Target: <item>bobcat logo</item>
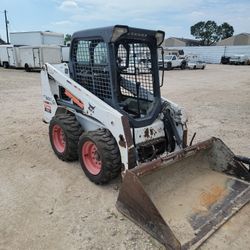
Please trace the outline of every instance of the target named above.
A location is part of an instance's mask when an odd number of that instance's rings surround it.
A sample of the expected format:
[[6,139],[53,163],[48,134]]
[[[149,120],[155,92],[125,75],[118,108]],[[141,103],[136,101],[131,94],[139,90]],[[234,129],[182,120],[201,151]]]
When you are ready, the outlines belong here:
[[88,109],[90,112],[94,113],[94,111],[96,107],[97,106],[94,106],[89,103],[87,104],[89,104]]

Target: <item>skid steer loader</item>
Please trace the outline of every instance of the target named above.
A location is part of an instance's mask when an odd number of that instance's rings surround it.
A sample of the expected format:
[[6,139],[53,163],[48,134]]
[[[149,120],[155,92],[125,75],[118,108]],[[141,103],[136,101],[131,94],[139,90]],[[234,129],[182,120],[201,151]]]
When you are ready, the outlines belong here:
[[68,161],[79,159],[82,168],[88,178],[96,184],[105,184],[122,173],[123,181],[116,204],[118,210],[153,236],[168,249],[194,249],[199,246],[243,206],[250,201],[250,175],[247,158],[237,158],[227,146],[218,138],[212,138],[189,147],[187,141],[187,118],[183,109],[169,100],[161,97],[160,88],[163,82],[159,80],[158,59],[158,48],[164,40],[164,32],[148,30],[116,25],[117,26],[80,31],[73,34],[71,43],[69,64],[53,65],[45,64],[41,72],[42,89],[44,106],[44,121],[49,124],[49,134],[51,145],[55,153],[61,160]]

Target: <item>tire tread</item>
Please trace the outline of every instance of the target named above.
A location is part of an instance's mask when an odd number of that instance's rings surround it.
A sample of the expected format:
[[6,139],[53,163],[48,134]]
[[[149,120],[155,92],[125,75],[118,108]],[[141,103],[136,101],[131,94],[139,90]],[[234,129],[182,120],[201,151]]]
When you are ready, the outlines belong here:
[[[97,184],[103,184],[107,183],[113,179],[118,176],[121,170],[121,161],[120,152],[115,139],[110,132],[110,131],[104,128],[100,128],[100,129],[93,131],[89,131],[85,133],[82,134],[79,140],[79,145],[84,140],[88,138],[94,142],[97,146],[103,157],[102,162],[102,168],[101,173],[96,176],[91,175],[85,167],[83,161],[80,161],[83,169],[88,178],[93,182]],[[81,152],[81,147],[79,146],[79,156]]]
[[[73,161],[78,159],[78,153],[77,149],[79,138],[82,133],[82,129],[81,126],[74,115],[69,113],[65,113],[67,114],[59,114],[54,116],[51,121],[50,124],[49,132],[50,136],[50,141],[53,149],[58,158],[65,161]],[[67,141],[67,147],[66,152],[62,154],[57,152],[53,145],[52,136],[52,128],[54,124],[58,124],[62,127],[66,137]]]

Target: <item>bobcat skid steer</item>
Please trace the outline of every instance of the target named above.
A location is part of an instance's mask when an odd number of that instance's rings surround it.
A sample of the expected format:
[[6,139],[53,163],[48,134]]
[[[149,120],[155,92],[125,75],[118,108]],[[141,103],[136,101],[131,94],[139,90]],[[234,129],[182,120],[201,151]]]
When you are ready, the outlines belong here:
[[69,64],[54,65],[46,64],[42,69],[41,74],[44,109],[44,121],[49,124],[49,134],[51,145],[55,153],[61,160],[68,161],[79,159],[82,168],[88,178],[96,184],[107,183],[121,173],[123,180],[116,205],[119,211],[129,218],[158,240],[168,249],[195,249],[200,245],[250,200],[250,176],[249,167],[241,159],[236,157],[226,145],[218,138],[212,138],[192,146],[187,146],[187,120],[184,110],[172,102],[160,96],[160,86],[164,83],[159,81],[158,58],[158,48],[164,40],[164,32],[133,28],[126,26],[117,26],[80,31],[73,34],[71,43]]

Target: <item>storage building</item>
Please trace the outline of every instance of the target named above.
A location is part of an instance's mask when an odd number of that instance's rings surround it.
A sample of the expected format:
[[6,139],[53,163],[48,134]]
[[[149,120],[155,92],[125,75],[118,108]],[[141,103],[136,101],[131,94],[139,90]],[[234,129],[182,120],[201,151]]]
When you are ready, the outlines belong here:
[[215,45],[222,46],[234,46],[232,45],[236,46],[245,45],[250,45],[250,33],[240,33],[240,34],[224,39],[216,43],[218,44]]
[[[226,57],[230,57],[236,55],[244,55],[249,57],[250,59],[250,45],[245,45],[241,46],[202,46],[176,47],[174,48],[179,50],[183,49],[185,55],[195,54],[196,55],[202,60],[203,60],[207,63],[219,63],[221,62],[221,58],[222,56]],[[171,47],[171,49],[175,49],[173,48]]]
[[199,46],[201,45],[201,41],[192,39],[180,38],[172,37],[168,37],[170,38],[165,39],[164,44],[165,47],[177,47],[194,46]]

